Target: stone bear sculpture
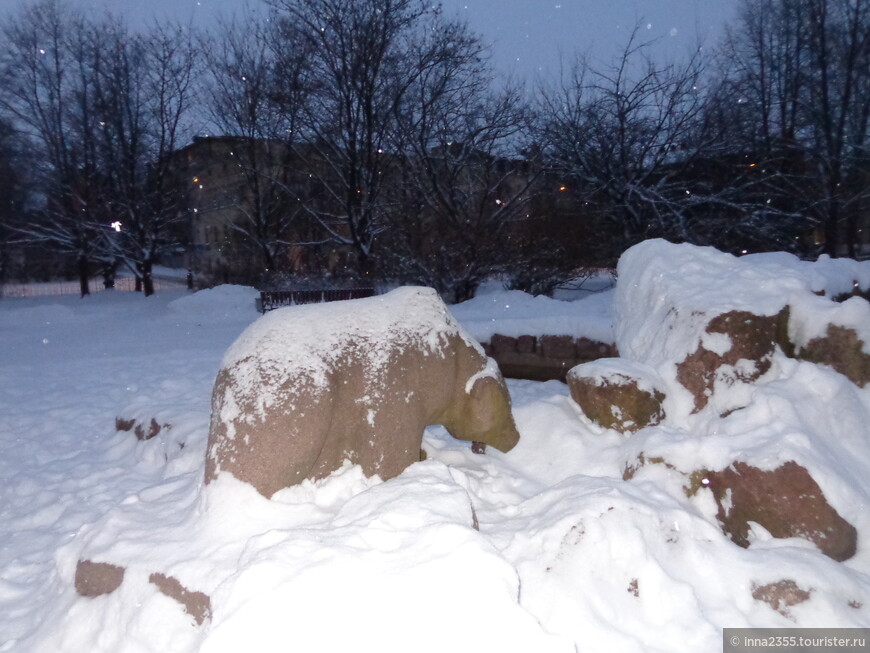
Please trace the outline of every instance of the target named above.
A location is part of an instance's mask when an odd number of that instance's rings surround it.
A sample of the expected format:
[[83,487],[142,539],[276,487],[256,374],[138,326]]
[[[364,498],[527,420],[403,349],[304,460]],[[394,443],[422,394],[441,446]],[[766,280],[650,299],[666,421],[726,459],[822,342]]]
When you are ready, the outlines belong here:
[[249,326],[227,352],[214,385],[205,475],[206,484],[225,471],[250,484],[266,497],[304,480],[323,478],[347,461],[361,466],[366,474],[390,479],[418,460],[424,427],[440,423],[456,438],[486,443],[506,452],[520,439],[512,417],[509,395],[498,368],[475,341],[466,334],[433,289],[404,287],[378,297],[280,309],[270,312]]

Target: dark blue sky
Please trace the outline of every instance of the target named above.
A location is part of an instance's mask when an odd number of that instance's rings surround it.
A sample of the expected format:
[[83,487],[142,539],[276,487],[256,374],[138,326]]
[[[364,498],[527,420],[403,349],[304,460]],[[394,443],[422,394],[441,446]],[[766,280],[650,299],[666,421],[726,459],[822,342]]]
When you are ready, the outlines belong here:
[[[645,37],[658,39],[658,47],[669,55],[683,55],[700,40],[711,46],[721,37],[724,24],[734,17],[737,0],[442,0],[447,12],[457,12],[467,19],[472,28],[493,44],[495,61],[502,72],[514,72],[523,77],[541,71],[546,76],[557,76],[560,59],[571,60],[578,51],[588,53],[596,60],[607,63],[618,52],[636,24],[642,25]],[[151,16],[171,16],[201,25],[209,24],[218,13],[259,5],[256,0],[103,0],[70,0],[90,11],[106,7],[127,16],[132,23],[146,21]],[[0,0],[0,9],[18,6],[22,0]]]

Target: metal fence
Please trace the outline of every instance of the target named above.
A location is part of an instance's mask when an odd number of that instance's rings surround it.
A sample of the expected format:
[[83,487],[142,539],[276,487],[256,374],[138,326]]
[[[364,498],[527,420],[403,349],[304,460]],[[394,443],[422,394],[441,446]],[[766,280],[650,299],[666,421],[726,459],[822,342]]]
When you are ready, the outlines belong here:
[[[45,296],[71,295],[80,293],[80,281],[64,281],[62,282],[28,283],[14,283],[0,284],[0,298],[38,297]],[[185,282],[180,280],[176,281],[159,278],[153,278],[155,291],[183,289],[187,287]],[[121,278],[115,280],[114,290],[125,292],[135,290],[135,278]],[[96,293],[106,290],[102,282],[98,280],[93,280],[90,285],[90,293]]]
[[310,290],[312,289],[283,291],[262,291],[257,303],[258,310],[263,313],[269,310],[285,306],[346,300],[370,297],[376,295],[376,290],[372,287],[363,287],[359,288],[333,289]]

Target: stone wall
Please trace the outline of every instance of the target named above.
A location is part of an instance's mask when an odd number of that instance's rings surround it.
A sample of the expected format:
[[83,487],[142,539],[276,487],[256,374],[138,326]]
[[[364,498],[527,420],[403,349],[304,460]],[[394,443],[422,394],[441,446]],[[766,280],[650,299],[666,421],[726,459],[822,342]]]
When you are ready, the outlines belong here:
[[494,334],[489,343],[482,343],[486,353],[494,359],[505,377],[540,381],[555,380],[565,381],[567,373],[571,368],[582,363],[602,358],[618,356],[615,345],[589,339],[585,337],[576,338],[569,335],[543,335],[539,336],[525,335],[516,337]]

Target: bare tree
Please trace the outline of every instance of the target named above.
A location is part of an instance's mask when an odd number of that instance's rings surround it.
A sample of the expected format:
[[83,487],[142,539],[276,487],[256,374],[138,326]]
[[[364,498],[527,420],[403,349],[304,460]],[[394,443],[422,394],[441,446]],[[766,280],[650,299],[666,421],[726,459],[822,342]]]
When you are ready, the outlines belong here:
[[237,139],[232,151],[233,163],[242,182],[235,200],[241,218],[230,225],[242,246],[260,260],[260,272],[275,273],[284,262],[287,248],[300,242],[296,228],[303,221],[299,190],[292,187],[291,178],[294,139],[298,131],[299,112],[307,87],[304,80],[305,54],[298,49],[298,43],[283,38],[275,21],[227,20],[220,23],[217,33],[206,35],[202,45],[208,61],[211,82],[207,90],[211,120],[219,132]]
[[119,256],[135,271],[147,295],[153,293],[151,270],[161,252],[172,243],[167,227],[173,217],[167,155],[178,146],[184,126],[182,120],[190,106],[194,61],[192,40],[182,28],[156,26],[145,34],[131,34],[119,20],[108,17],[90,21],[58,0],[41,0],[8,21],[3,28],[9,47],[2,63],[3,89],[0,100],[6,113],[29,134],[43,161],[39,174],[44,202],[40,220],[20,230],[31,239],[50,243],[77,256],[82,295],[88,294],[90,266],[95,261],[110,267]]
[[120,231],[109,232],[108,240],[116,247],[117,254],[134,270],[146,296],[154,293],[152,269],[162,253],[176,244],[171,227],[178,218],[178,189],[173,186],[170,155],[187,137],[186,119],[193,101],[193,81],[197,59],[194,42],[188,30],[177,26],[157,25],[143,35],[132,35],[118,23],[106,22],[102,27],[99,63],[95,67],[100,115],[98,132],[102,163],[112,187],[112,217]]
[[85,19],[57,0],[40,0],[7,20],[1,27],[7,46],[0,55],[1,102],[4,112],[30,136],[43,164],[37,169],[39,191],[44,200],[39,222],[20,230],[31,240],[48,243],[76,257],[82,296],[89,294],[89,263],[98,254],[102,241],[97,207],[101,184],[97,168],[95,136],[97,123],[92,81],[85,59],[89,46]]
[[724,51],[732,100],[749,110],[743,112],[743,137],[752,143],[755,154],[775,157],[782,150],[793,146],[801,125],[802,90],[805,58],[807,51],[807,38],[800,2],[781,2],[777,0],[760,0],[752,3],[742,3],[738,12],[738,23],[736,29],[729,29]]
[[[458,41],[456,28],[438,65],[429,68],[415,86],[399,125],[404,155],[399,158],[384,254],[389,271],[401,278],[433,286],[450,302],[469,300],[484,279],[498,273],[515,272],[530,264],[524,243],[537,235],[527,232],[532,186],[539,170],[517,154],[530,135],[530,114],[518,88],[493,94],[480,43],[469,35]],[[549,251],[549,257],[559,259],[559,251]]]
[[269,0],[278,12],[286,37],[306,52],[311,92],[307,96],[301,117],[299,146],[294,148],[300,162],[317,180],[318,190],[304,206],[310,215],[335,242],[349,247],[355,252],[359,271],[365,275],[372,271],[376,241],[384,226],[384,187],[394,151],[392,141],[396,112],[422,72],[418,46],[430,30],[439,28],[440,9],[422,0],[363,0],[357,3],[338,0]]
[[831,255],[840,254],[840,244],[844,239],[848,255],[854,257],[857,237],[857,208],[868,195],[865,176],[859,169],[867,165],[868,123],[870,116],[870,0],[807,0],[808,46],[808,69],[805,76],[807,88],[807,112],[812,135],[808,152],[815,168],[821,197],[820,210],[824,226],[826,252]]
[[870,2],[866,0],[764,0],[760,2],[741,2],[738,26],[730,34],[727,50],[732,65],[727,78],[741,103],[741,129],[733,132],[733,143],[757,157],[757,169],[766,169],[769,197],[800,212],[807,228],[818,227],[826,253],[856,255],[858,218],[868,198],[865,177],[870,109]]
[[24,152],[24,146],[19,135],[8,122],[0,118],[0,283],[7,279],[12,268],[11,255],[12,246],[19,245],[16,227],[22,225],[26,217],[27,205],[31,190],[26,178],[29,161]]
[[697,199],[687,187],[685,171],[690,162],[706,147],[707,139],[701,128],[706,98],[702,84],[705,62],[698,52],[684,64],[656,62],[652,56],[652,43],[639,41],[639,32],[636,28],[616,63],[599,70],[581,58],[556,89],[545,91],[541,113],[548,117],[543,131],[549,164],[559,170],[585,193],[584,202],[604,207],[602,212],[621,224],[625,245],[655,235],[691,240]]

